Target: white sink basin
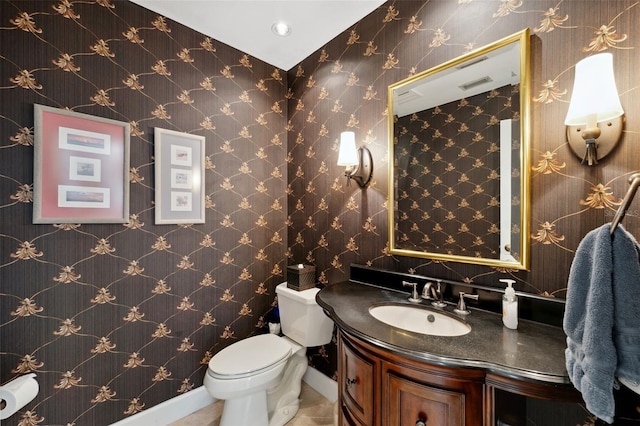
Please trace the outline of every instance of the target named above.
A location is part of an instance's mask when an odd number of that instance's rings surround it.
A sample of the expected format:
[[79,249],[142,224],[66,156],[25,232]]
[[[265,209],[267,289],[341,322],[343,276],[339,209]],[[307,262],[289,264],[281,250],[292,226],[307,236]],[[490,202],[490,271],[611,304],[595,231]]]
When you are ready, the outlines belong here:
[[471,331],[471,327],[463,321],[439,312],[415,306],[403,305],[378,305],[369,308],[369,313],[376,319],[387,324],[404,330],[428,335],[439,336],[459,336],[467,334]]

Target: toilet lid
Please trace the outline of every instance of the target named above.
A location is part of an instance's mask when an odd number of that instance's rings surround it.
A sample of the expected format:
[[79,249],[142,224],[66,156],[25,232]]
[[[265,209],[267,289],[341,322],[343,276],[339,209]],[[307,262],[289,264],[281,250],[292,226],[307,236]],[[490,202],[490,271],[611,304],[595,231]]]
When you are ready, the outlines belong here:
[[288,357],[291,352],[291,346],[285,339],[281,338],[274,334],[263,334],[241,340],[225,348],[214,356],[209,362],[209,369],[217,375],[232,376],[244,375],[264,369],[271,366]]

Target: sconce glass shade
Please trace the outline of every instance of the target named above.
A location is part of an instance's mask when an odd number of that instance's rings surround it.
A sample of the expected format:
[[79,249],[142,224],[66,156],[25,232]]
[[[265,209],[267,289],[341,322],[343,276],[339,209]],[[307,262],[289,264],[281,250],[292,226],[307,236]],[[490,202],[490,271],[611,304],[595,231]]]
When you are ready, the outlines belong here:
[[337,166],[354,166],[359,164],[359,161],[355,141],[355,133],[350,131],[346,131],[341,133],[340,140],[340,145]]
[[339,153],[338,157],[337,166],[346,166],[345,173],[347,180],[347,187],[352,180],[356,181],[361,188],[365,188],[369,183],[372,177],[373,167],[373,161],[371,152],[365,147],[356,148],[355,139],[355,133],[351,131],[341,132]]
[[575,79],[569,109],[565,121],[565,125],[585,125],[590,115],[596,114],[596,122],[610,120],[622,116],[624,112],[620,102],[614,76],[612,53],[601,53],[584,59],[578,62],[575,67]]
[[620,139],[624,122],[623,111],[618,94],[613,69],[613,58],[611,53],[603,53],[588,57],[578,62],[575,67],[575,79],[569,108],[565,121],[567,128],[567,139],[571,148],[578,156],[583,156],[582,164],[595,165],[601,159],[608,155],[615,147]]

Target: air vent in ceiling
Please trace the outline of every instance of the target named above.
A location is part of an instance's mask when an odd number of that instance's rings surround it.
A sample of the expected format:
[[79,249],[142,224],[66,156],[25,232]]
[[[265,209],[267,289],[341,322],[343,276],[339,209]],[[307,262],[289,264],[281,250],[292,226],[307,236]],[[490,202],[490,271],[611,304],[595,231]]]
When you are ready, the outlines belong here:
[[397,94],[397,103],[400,104],[408,102],[420,97],[420,95],[414,91],[412,90],[408,90]]
[[461,90],[465,91],[481,85],[484,84],[489,83],[493,81],[488,75],[477,80],[472,81],[458,86]]
[[466,62],[457,67],[459,70],[472,66],[476,64],[484,61],[490,58],[486,57],[488,56],[484,56],[477,58],[468,62]]

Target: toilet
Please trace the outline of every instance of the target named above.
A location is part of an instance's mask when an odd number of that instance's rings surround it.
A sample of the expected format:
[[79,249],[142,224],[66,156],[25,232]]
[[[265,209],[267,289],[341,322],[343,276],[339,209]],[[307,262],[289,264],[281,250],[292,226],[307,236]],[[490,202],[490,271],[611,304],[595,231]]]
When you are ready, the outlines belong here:
[[299,291],[288,288],[286,281],[276,287],[282,332],[284,336],[273,334],[261,334],[244,339],[230,345],[219,352],[209,361],[208,368],[204,378],[204,387],[212,397],[225,401],[220,426],[282,426],[294,417],[299,407],[299,398],[302,378],[307,368],[306,348],[330,343],[333,332],[333,322],[316,302],[315,297],[319,289],[315,288]]

